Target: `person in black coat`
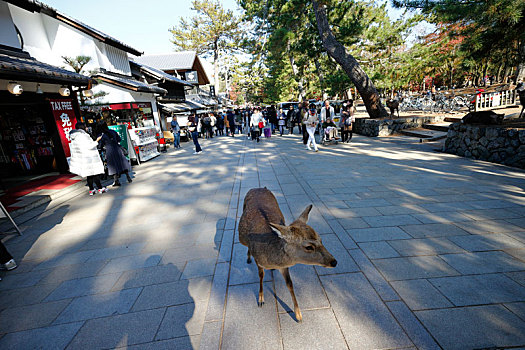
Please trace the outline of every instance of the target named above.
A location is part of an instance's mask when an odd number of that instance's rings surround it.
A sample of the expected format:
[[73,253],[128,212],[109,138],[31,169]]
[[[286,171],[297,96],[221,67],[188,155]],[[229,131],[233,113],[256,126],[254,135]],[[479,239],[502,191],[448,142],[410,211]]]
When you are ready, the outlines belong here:
[[125,174],[129,183],[133,182],[128,172],[132,169],[129,162],[122,152],[120,145],[121,138],[117,132],[108,128],[107,124],[104,122],[100,122],[98,126],[99,136],[97,139],[100,148],[104,147],[105,151],[108,171],[108,175],[113,175],[114,180],[113,186],[120,186],[121,184],[119,179],[122,174]]

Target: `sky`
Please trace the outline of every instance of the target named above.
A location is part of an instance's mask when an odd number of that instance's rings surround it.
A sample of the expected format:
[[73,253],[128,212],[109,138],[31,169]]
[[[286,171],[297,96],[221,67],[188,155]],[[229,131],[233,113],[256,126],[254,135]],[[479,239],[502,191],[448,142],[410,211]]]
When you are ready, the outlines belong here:
[[[42,0],[42,2],[54,8],[60,12],[70,16],[146,54],[155,54],[168,53],[174,51],[174,45],[170,42],[171,36],[168,30],[179,23],[180,17],[191,18],[196,12],[191,10],[191,0],[154,0],[150,1],[138,0],[91,0],[87,2],[82,2],[67,0]],[[221,0],[222,5],[227,9],[237,10],[238,8],[236,0]]]

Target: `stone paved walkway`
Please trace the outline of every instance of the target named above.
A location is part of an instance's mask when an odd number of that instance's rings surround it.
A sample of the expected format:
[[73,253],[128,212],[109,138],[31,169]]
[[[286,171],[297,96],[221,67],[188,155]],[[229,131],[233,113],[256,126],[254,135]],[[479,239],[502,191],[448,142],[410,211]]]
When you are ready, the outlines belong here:
[[[203,142],[204,154],[191,156],[190,144],[137,167],[134,182],[96,197],[79,196],[55,205],[22,225],[24,237],[7,237],[7,247],[21,264],[16,270],[4,274],[0,284],[0,349],[91,349],[114,348],[147,349],[370,349],[434,348],[459,349],[525,346],[525,172],[511,168],[434,152],[429,145],[412,144],[404,138],[374,139],[356,136],[351,144],[323,147],[319,153],[307,152],[297,136],[285,136],[254,143],[240,137],[223,137]],[[325,245],[339,262],[335,270],[301,265],[290,268],[304,320],[300,325],[293,317],[291,297],[279,272],[265,274],[265,307],[257,308],[258,275],[254,264],[246,265],[246,248],[238,243],[236,228],[247,190],[266,185],[276,196],[288,224],[310,203],[314,204],[309,223],[321,234]]]

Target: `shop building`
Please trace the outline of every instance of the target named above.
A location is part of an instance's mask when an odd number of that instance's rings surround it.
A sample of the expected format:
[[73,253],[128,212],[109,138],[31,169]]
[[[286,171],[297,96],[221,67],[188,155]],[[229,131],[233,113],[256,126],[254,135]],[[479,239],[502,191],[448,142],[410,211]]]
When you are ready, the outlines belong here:
[[79,119],[80,112],[76,93],[89,88],[91,78],[40,61],[30,55],[25,49],[23,36],[13,20],[7,3],[0,0],[0,171],[1,187],[5,188],[47,173],[56,172],[67,172],[69,152],[69,132]]

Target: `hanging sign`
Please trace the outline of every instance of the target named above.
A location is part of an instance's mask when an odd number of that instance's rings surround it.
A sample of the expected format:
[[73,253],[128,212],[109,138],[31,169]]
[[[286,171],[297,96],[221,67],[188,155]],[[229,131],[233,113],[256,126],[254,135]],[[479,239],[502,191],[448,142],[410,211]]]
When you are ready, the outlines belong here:
[[187,71],[186,70],[185,75],[186,82],[193,84],[198,84],[198,76],[197,71]]
[[77,121],[75,112],[73,108],[73,100],[70,99],[66,100],[55,100],[51,99],[50,103],[57,127],[66,158],[71,157],[69,144],[71,143],[69,132],[73,130]]

